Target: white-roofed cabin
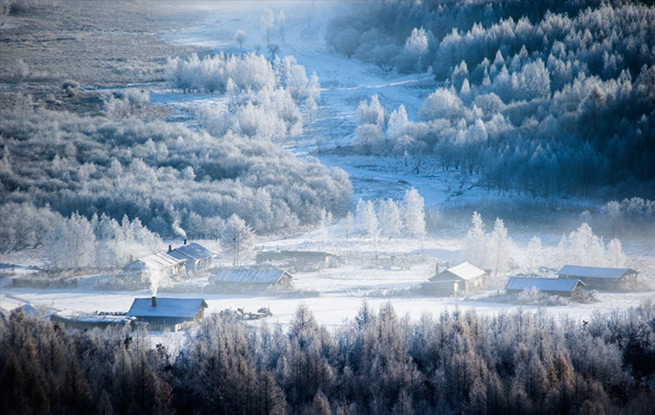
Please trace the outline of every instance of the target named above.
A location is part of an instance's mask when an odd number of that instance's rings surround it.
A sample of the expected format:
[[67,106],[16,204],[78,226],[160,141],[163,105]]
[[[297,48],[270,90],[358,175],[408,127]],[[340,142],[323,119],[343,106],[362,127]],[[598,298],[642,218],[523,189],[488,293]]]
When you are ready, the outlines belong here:
[[485,271],[467,262],[465,262],[454,267],[449,268],[439,273],[435,276],[431,278],[428,282],[423,284],[423,288],[426,294],[445,296],[473,291],[481,288],[485,282],[488,275]]

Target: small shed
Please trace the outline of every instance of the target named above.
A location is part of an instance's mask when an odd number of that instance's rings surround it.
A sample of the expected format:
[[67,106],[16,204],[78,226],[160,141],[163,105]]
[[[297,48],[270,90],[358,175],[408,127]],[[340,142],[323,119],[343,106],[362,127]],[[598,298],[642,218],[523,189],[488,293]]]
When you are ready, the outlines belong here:
[[615,290],[630,287],[628,286],[636,284],[638,272],[632,269],[628,268],[591,267],[587,266],[565,265],[558,273],[559,278],[564,279],[578,279],[586,284],[586,286],[592,289],[609,290]]
[[160,272],[163,276],[178,277],[185,275],[185,269],[184,265],[187,259],[178,259],[164,252],[160,252],[144,257],[140,258],[127,266],[125,269],[128,272],[139,272],[143,274],[150,272]]
[[470,291],[480,288],[484,283],[487,277],[487,273],[483,270],[467,262],[465,262],[454,267],[449,268],[439,273],[427,282],[423,284],[423,289],[427,294],[448,296]]
[[149,298],[135,298],[130,310],[124,315],[134,317],[139,321],[147,323],[151,329],[156,330],[170,329],[176,331],[188,324],[195,322],[200,321],[204,318],[204,309],[208,307],[204,299],[198,298],[159,298],[155,296]]
[[293,288],[293,278],[287,271],[280,269],[252,269],[245,268],[241,269],[225,269],[219,270],[213,280],[214,284],[219,287],[233,291],[254,291],[273,288],[278,289],[288,289]]
[[319,251],[261,251],[256,253],[256,261],[257,265],[277,266],[287,269],[298,271],[314,271],[326,268],[333,268],[337,266],[338,262],[338,257],[331,253]]
[[62,325],[67,328],[83,330],[88,330],[96,328],[119,327],[129,326],[134,318],[124,315],[102,314],[84,314],[67,311],[62,311],[51,314],[49,318],[52,322],[56,324]]
[[189,274],[197,274],[206,271],[214,265],[214,260],[217,256],[216,253],[205,247],[199,244],[194,242],[195,243],[185,244],[168,252],[169,255],[179,260],[186,260],[185,264],[186,272]]
[[586,284],[577,279],[540,278],[518,277],[511,277],[504,288],[507,294],[517,294],[525,290],[535,289],[550,295],[558,295],[568,297],[572,297],[580,295],[584,292]]

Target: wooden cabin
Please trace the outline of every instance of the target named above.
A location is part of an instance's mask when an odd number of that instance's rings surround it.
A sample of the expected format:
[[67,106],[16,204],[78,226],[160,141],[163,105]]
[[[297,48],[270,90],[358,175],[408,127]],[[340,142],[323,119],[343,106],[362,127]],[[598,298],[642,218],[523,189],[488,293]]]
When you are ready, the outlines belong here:
[[186,244],[186,241],[185,244],[168,252],[168,255],[179,260],[185,260],[185,268],[187,274],[199,274],[208,270],[214,266],[214,261],[217,256],[217,254],[209,249],[197,243]]
[[161,298],[155,296],[147,298],[135,298],[130,310],[124,315],[134,317],[139,322],[147,323],[150,330],[160,330],[169,329],[173,331],[177,331],[182,328],[195,322],[201,321],[204,317],[204,309],[208,307],[204,299],[198,298]]
[[617,268],[565,265],[558,273],[559,279],[578,279],[586,284],[589,289],[610,290],[619,290],[629,288],[636,284],[638,272],[629,268]]
[[518,294],[526,290],[530,290],[535,289],[546,294],[553,295],[557,295],[567,297],[573,297],[582,295],[585,290],[585,283],[577,279],[540,278],[518,277],[511,277],[505,287],[506,294]]
[[140,258],[128,265],[125,269],[126,272],[133,273],[139,273],[144,276],[150,273],[157,273],[162,276],[167,277],[179,278],[186,274],[185,265],[186,259],[178,259],[164,252],[160,252],[144,257]]
[[441,272],[422,285],[422,289],[425,293],[430,295],[445,296],[454,295],[473,291],[482,287],[486,280],[488,275],[485,271],[467,262],[465,262],[454,267],[449,268]]

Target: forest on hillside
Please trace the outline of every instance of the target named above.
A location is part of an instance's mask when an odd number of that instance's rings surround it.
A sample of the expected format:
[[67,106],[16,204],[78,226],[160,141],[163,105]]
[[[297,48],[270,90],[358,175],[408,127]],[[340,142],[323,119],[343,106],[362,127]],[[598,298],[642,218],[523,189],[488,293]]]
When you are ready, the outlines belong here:
[[546,312],[531,313],[519,310],[486,318],[471,311],[446,312],[435,318],[425,315],[417,321],[397,316],[389,302],[376,313],[365,302],[352,322],[332,330],[319,326],[306,306],[298,307],[288,328],[249,327],[231,318],[214,315],[207,317],[196,332],[191,333],[176,356],[159,343],[155,348],[144,330],[113,329],[84,331],[67,330],[46,320],[29,318],[20,310],[0,319],[0,404],[2,413],[139,414],[155,413],[284,414],[388,414],[632,414],[652,414],[655,394],[655,303],[650,301],[625,313],[597,314],[589,322],[571,319],[557,320]]
[[[229,217],[236,213],[258,234],[294,231],[319,222],[327,213],[342,217],[349,208],[352,189],[347,173],[337,168],[327,168],[313,157],[300,158],[279,146],[279,141],[303,131],[302,106],[315,107],[320,95],[317,76],[307,76],[304,68],[291,57],[270,62],[261,55],[249,54],[241,56],[219,54],[202,58],[192,54],[188,59],[171,58],[163,68],[169,86],[177,92],[202,91],[225,94],[220,105],[202,109],[193,124],[171,122],[158,113],[166,110],[151,104],[149,92],[129,88],[110,93],[91,93],[83,91],[76,82],[64,82],[58,91],[45,98],[21,93],[6,94],[8,105],[0,111],[0,209],[7,214],[0,228],[0,249],[9,251],[37,245],[65,218],[78,214],[92,222],[103,216],[121,222],[125,217],[164,237],[218,238]],[[54,108],[53,101],[64,103],[97,101],[94,112],[87,103],[85,112]]]
[[405,106],[385,110],[385,100],[376,96],[361,104],[357,112],[358,125],[353,145],[362,154],[389,154],[438,157],[444,170],[453,169],[479,175],[481,184],[488,188],[522,193],[537,197],[556,197],[570,195],[598,195],[605,197],[652,196],[655,173],[655,69],[655,6],[649,1],[567,1],[521,2],[512,0],[424,2],[387,1],[354,2],[349,12],[331,21],[326,40],[334,51],[356,59],[377,64],[382,70],[409,73],[431,73],[440,84],[424,101],[415,119],[409,119]]

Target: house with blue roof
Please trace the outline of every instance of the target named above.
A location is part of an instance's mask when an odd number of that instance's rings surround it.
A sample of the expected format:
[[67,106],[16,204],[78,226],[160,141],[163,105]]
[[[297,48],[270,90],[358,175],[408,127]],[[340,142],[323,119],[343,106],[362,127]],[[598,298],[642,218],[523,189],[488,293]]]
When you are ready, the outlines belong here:
[[130,310],[124,315],[136,318],[137,322],[147,323],[151,330],[158,330],[169,329],[176,331],[195,322],[201,321],[204,317],[204,309],[208,307],[204,299],[198,298],[159,298],[155,296],[149,298],[135,298]]
[[213,267],[217,254],[209,249],[197,243],[186,244],[186,239],[184,245],[171,250],[167,254],[179,260],[184,260],[187,274],[198,274],[204,272]]
[[558,273],[559,279],[578,279],[586,284],[588,288],[604,290],[615,290],[628,288],[632,285],[636,284],[637,280],[638,271],[628,268],[591,267],[587,266],[565,265]]
[[540,278],[522,277],[511,277],[505,287],[506,294],[517,294],[526,290],[531,290],[535,289],[541,292],[551,295],[556,295],[568,297],[572,297],[582,295],[586,287],[585,283],[577,279]]

